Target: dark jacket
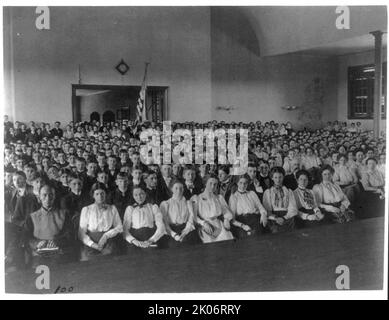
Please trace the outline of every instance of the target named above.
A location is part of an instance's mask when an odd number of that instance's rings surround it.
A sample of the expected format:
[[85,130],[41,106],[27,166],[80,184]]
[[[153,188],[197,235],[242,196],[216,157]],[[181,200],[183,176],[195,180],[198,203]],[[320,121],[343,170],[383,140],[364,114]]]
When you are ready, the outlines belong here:
[[125,211],[128,206],[134,202],[132,195],[131,187],[130,189],[129,187],[123,195],[122,192],[117,188],[111,192],[108,197],[108,203],[114,205],[117,209],[122,220],[123,220]]
[[32,213],[38,210],[41,206],[41,205],[36,195],[32,194],[27,194],[26,196],[20,197],[17,200],[13,216],[12,217],[12,223],[13,223],[21,227],[23,226],[30,215]]
[[284,185],[289,189],[293,191],[297,189],[298,188],[298,184],[296,178],[294,174],[288,174],[290,175],[286,175],[284,179]]
[[195,195],[199,195],[202,191],[203,187],[195,181],[193,189],[189,189],[185,183],[184,181],[184,197],[187,199],[185,200],[189,200]]

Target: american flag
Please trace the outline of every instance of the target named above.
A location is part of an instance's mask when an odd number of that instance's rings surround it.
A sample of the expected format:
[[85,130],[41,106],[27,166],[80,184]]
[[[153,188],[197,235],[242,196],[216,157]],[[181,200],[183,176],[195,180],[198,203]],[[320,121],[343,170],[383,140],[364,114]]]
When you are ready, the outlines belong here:
[[145,102],[147,86],[146,85],[147,70],[148,70],[149,63],[145,63],[145,69],[144,76],[140,91],[138,100],[137,109],[138,113],[137,118],[138,121],[146,121],[147,119],[147,115]]

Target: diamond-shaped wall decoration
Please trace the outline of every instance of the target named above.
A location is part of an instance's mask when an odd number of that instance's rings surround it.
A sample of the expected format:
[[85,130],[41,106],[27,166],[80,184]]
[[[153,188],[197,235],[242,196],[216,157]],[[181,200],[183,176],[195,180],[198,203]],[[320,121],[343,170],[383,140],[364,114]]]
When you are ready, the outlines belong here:
[[122,75],[124,75],[128,72],[130,68],[124,60],[122,59],[116,67],[115,67],[118,72]]

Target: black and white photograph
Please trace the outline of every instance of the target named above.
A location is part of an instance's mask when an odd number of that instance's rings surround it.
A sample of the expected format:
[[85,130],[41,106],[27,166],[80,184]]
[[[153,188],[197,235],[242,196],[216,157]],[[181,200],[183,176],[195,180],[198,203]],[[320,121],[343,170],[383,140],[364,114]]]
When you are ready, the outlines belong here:
[[48,1],[48,6],[33,6],[32,2],[15,5],[7,1],[2,7],[2,62],[1,115],[4,119],[1,131],[2,208],[4,223],[1,228],[3,293],[6,300],[21,297],[35,299],[62,297],[78,299],[102,297],[112,294],[128,299],[145,294],[160,298],[182,299],[223,298],[224,293],[234,302],[221,305],[194,305],[189,309],[151,304],[144,311],[145,316],[170,315],[180,318],[190,315],[220,315],[224,320],[247,311],[238,299],[265,297],[271,294],[277,299],[321,298],[332,299],[385,298],[387,293],[387,190],[386,186],[387,80],[387,5],[324,5],[301,4],[280,5],[274,2],[220,4],[160,3],[153,4],[80,1],[73,5]]

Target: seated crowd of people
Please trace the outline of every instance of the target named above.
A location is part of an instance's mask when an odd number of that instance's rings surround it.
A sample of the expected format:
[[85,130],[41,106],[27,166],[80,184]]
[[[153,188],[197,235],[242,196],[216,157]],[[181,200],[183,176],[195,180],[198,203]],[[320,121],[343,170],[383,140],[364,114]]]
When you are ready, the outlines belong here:
[[53,128],[48,124],[10,122],[6,117],[4,127],[6,264],[9,269],[70,261],[87,261],[99,256],[115,254],[125,254],[140,250],[163,249],[259,236],[263,234],[287,232],[296,228],[318,227],[325,224],[346,223],[351,221],[384,215],[385,155],[385,137],[374,139],[372,132],[363,130],[360,125],[334,122],[319,130],[294,130],[291,124],[263,123],[229,123],[212,121],[204,124],[192,123],[173,123],[173,128],[197,129],[244,128],[249,131],[249,161],[246,174],[233,176],[229,165],[207,164],[196,165],[166,164],[142,164],[139,151],[141,144],[139,136],[142,131],[151,128],[162,131],[162,123],[123,121],[101,124],[97,122],[69,123],[63,131],[58,121]]

